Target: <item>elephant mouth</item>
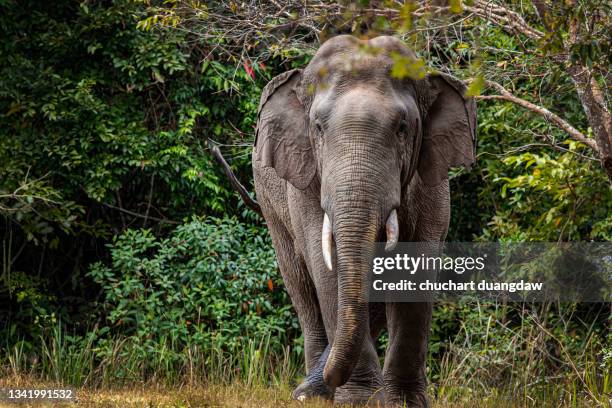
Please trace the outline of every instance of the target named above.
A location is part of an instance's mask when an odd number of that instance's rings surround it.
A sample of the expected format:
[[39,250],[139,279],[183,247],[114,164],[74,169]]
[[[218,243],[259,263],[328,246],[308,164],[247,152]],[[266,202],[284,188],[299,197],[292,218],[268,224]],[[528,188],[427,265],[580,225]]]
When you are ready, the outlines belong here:
[[[325,212],[324,216],[321,241],[322,245],[322,252],[325,265],[330,271],[333,269],[332,258],[332,254],[334,247],[334,240],[333,231],[329,216]],[[399,239],[399,225],[398,221],[397,210],[393,208],[387,219],[385,226],[386,238],[385,251],[390,252],[396,247]]]

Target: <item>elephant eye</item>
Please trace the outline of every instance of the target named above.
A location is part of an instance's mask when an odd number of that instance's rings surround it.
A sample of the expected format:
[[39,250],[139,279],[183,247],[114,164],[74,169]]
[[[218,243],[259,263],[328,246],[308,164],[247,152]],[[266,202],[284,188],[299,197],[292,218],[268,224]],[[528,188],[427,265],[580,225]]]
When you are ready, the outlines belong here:
[[402,136],[406,136],[407,135],[409,130],[408,127],[408,123],[406,119],[402,119],[402,120],[399,125],[398,130],[398,134]]
[[315,127],[317,134],[317,136],[322,137],[323,135],[323,130],[321,124],[318,122],[315,123]]

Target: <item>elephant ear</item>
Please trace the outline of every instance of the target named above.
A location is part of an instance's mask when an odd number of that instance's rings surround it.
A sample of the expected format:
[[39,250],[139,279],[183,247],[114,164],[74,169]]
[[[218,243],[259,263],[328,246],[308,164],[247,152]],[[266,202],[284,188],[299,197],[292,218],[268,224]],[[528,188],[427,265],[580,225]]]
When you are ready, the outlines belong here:
[[421,178],[427,185],[434,186],[448,178],[448,170],[452,167],[464,166],[468,168],[475,162],[476,130],[476,107],[474,99],[465,97],[466,86],[460,81],[450,76],[442,74],[428,77],[434,99],[427,113],[423,131],[423,136],[419,156],[418,171]]
[[301,102],[296,95],[297,87],[301,86],[301,70],[291,70],[272,79],[263,90],[258,111],[258,121],[255,144],[255,160],[262,162],[264,166],[274,168],[278,176],[288,181],[295,187],[302,190],[308,187],[315,174],[316,168],[308,133],[308,121],[305,109]]

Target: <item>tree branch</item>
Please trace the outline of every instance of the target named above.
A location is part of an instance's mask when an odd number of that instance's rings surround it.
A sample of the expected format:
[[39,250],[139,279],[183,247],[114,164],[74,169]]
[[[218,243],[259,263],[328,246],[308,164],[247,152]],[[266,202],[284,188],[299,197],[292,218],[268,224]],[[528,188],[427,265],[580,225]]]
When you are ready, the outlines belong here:
[[261,216],[262,216],[262,211],[258,202],[250,197],[249,193],[236,177],[228,164],[225,160],[218,147],[209,139],[208,144],[213,156],[228,178],[232,186],[239,194],[245,204],[250,208]]
[[[612,119],[602,91],[591,69],[583,63],[577,63],[568,58],[565,64],[565,70],[570,77],[574,85],[599,149],[601,164],[612,184]],[[564,47],[569,51],[573,46],[581,41],[580,28],[580,21],[577,16],[573,16],[569,23],[569,34]],[[575,6],[575,0],[572,0],[569,5]]]
[[586,67],[578,65],[570,65],[566,70],[574,84],[588,121],[598,146],[602,165],[612,183],[612,118],[604,100],[603,93],[593,75],[591,71]]
[[492,100],[492,99],[509,101],[533,112],[538,114],[554,124],[558,127],[566,132],[573,139],[588,146],[590,148],[597,153],[599,153],[599,149],[594,139],[589,138],[566,121],[554,113],[547,109],[515,96],[500,84],[493,81],[486,81],[488,86],[497,90],[501,95],[490,95],[478,96],[477,99],[488,100]]
[[484,19],[496,24],[506,31],[513,35],[519,32],[533,40],[538,40],[542,38],[544,34],[540,31],[530,26],[520,14],[490,1],[476,0],[473,6],[464,5],[463,8],[467,11],[475,14]]
[[119,212],[127,214],[131,216],[147,220],[147,219],[155,221],[161,223],[176,225],[180,224],[179,222],[167,219],[162,219],[148,215],[143,215],[123,208],[119,207],[106,203],[100,203],[103,205],[111,209],[119,211]]

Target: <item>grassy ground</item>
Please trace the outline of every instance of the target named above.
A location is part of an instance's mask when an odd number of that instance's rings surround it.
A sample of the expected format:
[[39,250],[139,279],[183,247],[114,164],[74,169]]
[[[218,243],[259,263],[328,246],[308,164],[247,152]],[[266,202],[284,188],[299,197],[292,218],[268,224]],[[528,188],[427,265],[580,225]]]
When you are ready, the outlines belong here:
[[[231,349],[170,346],[162,342],[159,349],[149,350],[144,354],[138,338],[117,338],[105,343],[95,343],[93,334],[81,339],[66,335],[59,327],[30,348],[23,342],[0,351],[0,388],[63,388],[57,384],[74,384],[78,402],[24,404],[20,406],[90,407],[332,407],[331,403],[324,401],[310,401],[304,404],[290,400],[291,389],[303,374],[303,356],[288,346],[280,352],[271,350],[269,338],[258,341],[249,338],[239,348]],[[571,408],[612,407],[612,355],[609,332],[599,333],[592,326],[580,335],[567,328],[572,316],[551,323],[549,309],[540,312],[549,319],[544,321],[535,313],[522,313],[519,325],[511,325],[505,319],[506,311],[477,307],[462,318],[462,330],[453,340],[447,343],[443,357],[428,362],[432,408],[454,408],[567,407]],[[0,407],[9,406],[7,402],[0,401]]]
[[[173,407],[179,408],[204,407],[247,407],[276,408],[285,407],[330,408],[334,405],[327,401],[313,400],[301,403],[290,399],[290,387],[286,385],[268,387],[260,386],[249,386],[238,383],[233,385],[183,386],[169,388],[150,385],[116,389],[92,389],[86,388],[76,389],[76,402],[63,402],[39,401],[32,403],[17,404],[0,401],[0,408],[31,407],[82,407],[117,408],[146,407],[150,408]],[[596,406],[586,398],[569,401],[558,400],[546,403],[540,399],[527,396],[523,398],[510,398],[496,395],[493,391],[490,395],[476,395],[452,402],[439,399],[432,399],[432,408],[493,408],[530,407],[569,407],[584,408]],[[55,384],[43,383],[26,378],[12,378],[0,378],[0,388],[14,387],[45,388],[52,388]]]

